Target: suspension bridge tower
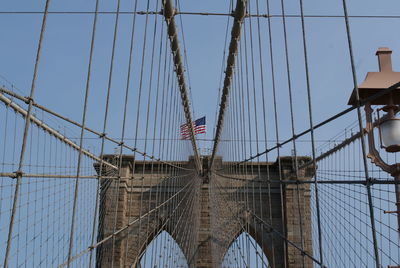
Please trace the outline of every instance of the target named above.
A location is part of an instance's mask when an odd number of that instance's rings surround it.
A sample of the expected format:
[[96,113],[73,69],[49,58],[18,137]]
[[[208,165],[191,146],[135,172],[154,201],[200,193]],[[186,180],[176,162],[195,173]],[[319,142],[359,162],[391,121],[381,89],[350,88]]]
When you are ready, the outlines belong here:
[[[122,230],[115,239],[104,243],[97,252],[97,267],[136,267],[150,242],[163,231],[168,232],[181,248],[190,267],[219,267],[228,249],[240,234],[244,232],[252,237],[262,249],[271,267],[312,267],[312,260],[303,257],[306,253],[312,256],[311,216],[310,203],[310,184],[301,181],[309,181],[313,175],[313,169],[309,167],[299,170],[298,180],[295,180],[293,157],[282,157],[273,163],[253,163],[241,166],[233,173],[226,172],[222,175],[217,172],[232,163],[224,163],[219,156],[215,161],[214,170],[208,170],[209,157],[203,157],[203,177],[192,173],[177,175],[175,182],[167,186],[162,167],[149,161],[135,161],[133,156],[123,155],[121,180],[104,180],[102,185],[100,209],[99,231],[98,238],[99,242],[117,230]],[[186,162],[172,163],[189,169],[194,166],[193,157]],[[192,192],[181,187],[191,180],[198,191]],[[171,209],[167,204],[171,197],[179,197],[175,203],[183,205]],[[194,192],[196,202],[190,211],[184,211]],[[298,166],[304,165],[311,160],[306,157],[298,157]],[[187,247],[185,235],[196,241],[193,247]],[[107,161],[119,161],[118,156],[107,155]],[[190,232],[181,232],[184,226],[190,226]],[[286,182],[282,188],[279,177]]]

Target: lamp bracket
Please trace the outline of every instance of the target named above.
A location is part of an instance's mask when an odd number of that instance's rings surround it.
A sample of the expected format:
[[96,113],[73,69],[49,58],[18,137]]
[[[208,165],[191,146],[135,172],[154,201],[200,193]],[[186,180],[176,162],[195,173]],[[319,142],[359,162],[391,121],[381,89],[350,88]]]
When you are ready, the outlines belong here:
[[373,129],[374,128],[374,124],[372,120],[372,114],[373,110],[370,103],[366,103],[364,107],[366,114],[366,119],[367,123],[365,128],[368,138],[368,142],[369,152],[367,155],[368,158],[370,158],[372,163],[380,168],[386,172],[391,173],[389,174],[396,173],[400,172],[400,170],[398,166],[397,168],[397,164],[393,165],[388,165],[388,164],[384,162],[375,146],[375,141]]

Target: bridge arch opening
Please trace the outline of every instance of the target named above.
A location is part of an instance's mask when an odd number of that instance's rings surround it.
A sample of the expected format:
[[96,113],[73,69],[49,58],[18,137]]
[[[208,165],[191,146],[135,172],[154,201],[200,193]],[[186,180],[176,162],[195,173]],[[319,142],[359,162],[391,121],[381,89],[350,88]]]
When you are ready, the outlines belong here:
[[187,260],[181,248],[172,236],[166,231],[163,231],[155,237],[153,239],[148,245],[142,255],[140,261],[140,265],[137,267],[143,268],[166,267],[187,268],[188,264]]
[[241,232],[236,238],[230,245],[226,252],[221,265],[222,268],[248,267],[252,267],[267,268],[271,267],[269,264],[268,259],[261,247],[257,242],[250,234],[246,232]]

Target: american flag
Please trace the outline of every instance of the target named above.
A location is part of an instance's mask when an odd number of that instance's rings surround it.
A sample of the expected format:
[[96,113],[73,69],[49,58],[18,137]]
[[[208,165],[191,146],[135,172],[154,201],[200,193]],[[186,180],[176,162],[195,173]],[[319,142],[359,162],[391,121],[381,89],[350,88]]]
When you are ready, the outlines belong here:
[[[193,122],[192,123],[194,131],[194,134],[199,134],[206,133],[206,120],[205,116],[203,117],[198,119]],[[189,132],[188,124],[184,124],[180,126],[181,139],[190,139],[190,130]]]

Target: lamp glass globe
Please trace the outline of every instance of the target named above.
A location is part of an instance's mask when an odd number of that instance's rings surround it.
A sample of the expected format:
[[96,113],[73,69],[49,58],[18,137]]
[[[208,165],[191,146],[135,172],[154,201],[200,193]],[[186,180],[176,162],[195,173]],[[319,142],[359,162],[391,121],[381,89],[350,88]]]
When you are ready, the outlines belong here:
[[386,147],[397,145],[400,145],[400,119],[396,118],[386,120],[380,124],[381,137],[383,145]]

